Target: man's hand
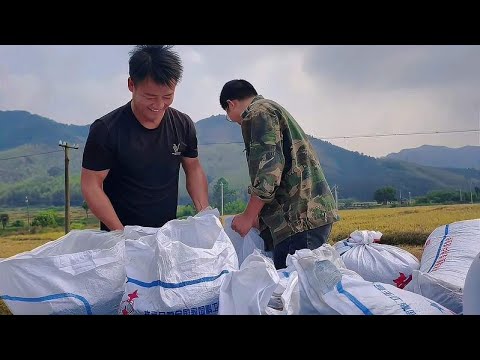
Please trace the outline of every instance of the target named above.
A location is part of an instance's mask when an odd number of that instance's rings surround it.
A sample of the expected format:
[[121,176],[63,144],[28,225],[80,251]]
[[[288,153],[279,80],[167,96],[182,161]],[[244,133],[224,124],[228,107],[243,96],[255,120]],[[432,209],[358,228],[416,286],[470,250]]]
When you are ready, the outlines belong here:
[[203,207],[202,209],[197,212],[197,215],[199,215],[203,213],[203,212],[212,211],[213,209],[212,207],[208,205],[208,206]]
[[247,214],[243,213],[238,215],[237,215],[233,218],[232,222],[232,226],[231,226],[233,230],[240,234],[241,237],[245,237],[245,236],[251,229],[253,227],[258,223],[258,216],[253,218],[249,217]]
[[252,227],[259,228],[259,214],[264,205],[263,201],[253,195],[250,198],[250,199],[244,212],[234,217],[232,221],[232,229],[238,233],[243,237],[249,232]]

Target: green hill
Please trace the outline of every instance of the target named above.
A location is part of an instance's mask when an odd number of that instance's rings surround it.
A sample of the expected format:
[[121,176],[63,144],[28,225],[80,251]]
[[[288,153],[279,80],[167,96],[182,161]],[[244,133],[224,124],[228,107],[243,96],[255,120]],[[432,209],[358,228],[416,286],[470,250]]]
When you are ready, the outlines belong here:
[[70,125],[58,123],[50,119],[43,117],[24,111],[0,111],[0,151],[15,148],[27,144],[58,144],[59,139],[75,143],[81,142],[88,134],[89,126],[84,126]]
[[[57,144],[61,140],[81,145],[78,150],[70,150],[71,198],[72,205],[79,205],[82,201],[79,184],[82,151],[88,132],[89,126],[66,125],[23,111],[0,111],[0,206],[22,206],[27,195],[31,205],[63,205],[64,152]],[[430,190],[451,189],[468,189],[471,180],[474,186],[480,186],[480,171],[471,169],[450,169],[425,166],[387,158],[379,159],[347,150],[316,138],[311,138],[312,144],[318,154],[329,184],[338,186],[339,198],[354,198],[361,201],[371,201],[376,189],[386,186],[392,186],[406,194],[410,192],[412,197],[425,194]],[[200,158],[211,186],[220,177],[226,178],[232,188],[237,189],[242,197],[246,197],[245,191],[249,181],[243,142],[239,125],[227,122],[224,115],[216,115],[196,122]],[[181,170],[180,203],[186,203],[190,201],[184,185],[185,179]]]

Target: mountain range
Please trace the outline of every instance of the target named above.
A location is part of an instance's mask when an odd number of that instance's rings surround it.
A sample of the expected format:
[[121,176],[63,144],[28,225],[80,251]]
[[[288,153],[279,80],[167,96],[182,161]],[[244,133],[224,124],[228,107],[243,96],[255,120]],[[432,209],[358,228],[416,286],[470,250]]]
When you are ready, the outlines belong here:
[[455,168],[471,168],[480,170],[480,146],[466,146],[459,148],[452,148],[441,146],[424,145],[417,148],[409,149],[404,149],[397,153],[391,153],[386,156],[387,159],[401,160],[427,166]]
[[[372,201],[375,190],[385,186],[392,186],[404,194],[410,193],[412,197],[422,195],[432,190],[451,189],[468,189],[470,185],[480,186],[480,146],[470,146],[458,149],[425,145],[415,149],[406,149],[382,158],[376,158],[345,149],[313,137],[309,138],[318,155],[330,187],[336,186],[339,198],[349,198],[361,201]],[[22,206],[27,195],[31,204],[63,205],[64,154],[58,144],[59,140],[79,144],[79,150],[70,149],[71,203],[77,204],[82,202],[79,183],[83,145],[88,134],[89,126],[68,125],[25,111],[0,111],[0,206]],[[230,188],[236,189],[246,199],[245,190],[249,181],[240,127],[234,123],[227,122],[224,115],[215,115],[195,122],[199,146],[199,156],[211,186],[222,176],[228,181]],[[179,203],[189,203],[189,198],[184,186],[185,180],[181,170],[181,185],[179,191]]]

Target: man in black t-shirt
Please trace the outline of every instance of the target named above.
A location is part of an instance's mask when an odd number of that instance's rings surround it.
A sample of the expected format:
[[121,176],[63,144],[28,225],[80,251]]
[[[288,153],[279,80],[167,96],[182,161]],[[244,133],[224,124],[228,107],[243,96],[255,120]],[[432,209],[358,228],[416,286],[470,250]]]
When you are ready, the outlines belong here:
[[194,123],[189,116],[171,107],[176,86],[181,78],[183,69],[180,57],[168,46],[157,46],[143,45],[137,47],[130,53],[128,87],[132,94],[131,101],[98,119],[91,125],[83,156],[81,179],[82,192],[89,207],[100,221],[102,230],[122,230],[125,225],[136,225],[152,227],[160,227],[168,221],[176,218],[178,195],[179,168],[181,163],[186,175],[186,188],[198,212],[208,207],[208,187],[206,177],[198,158],[197,141]]

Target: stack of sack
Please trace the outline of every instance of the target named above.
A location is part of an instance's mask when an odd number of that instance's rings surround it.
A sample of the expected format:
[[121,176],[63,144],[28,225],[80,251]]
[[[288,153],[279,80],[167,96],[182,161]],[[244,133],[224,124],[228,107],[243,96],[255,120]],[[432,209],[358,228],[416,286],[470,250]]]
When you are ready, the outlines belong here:
[[185,220],[172,220],[159,229],[134,226],[125,227],[126,273],[127,277],[124,294],[119,310],[119,314],[174,315],[210,315],[217,314],[220,288],[226,274],[234,270],[238,270],[238,262],[234,247],[220,223],[218,209],[198,214]]
[[392,285],[402,289],[411,281],[413,271],[419,269],[420,264],[417,258],[407,251],[398,247],[379,243],[383,234],[381,232],[365,230],[359,231],[358,230],[351,233],[348,239],[342,240],[334,244],[335,248],[341,256],[346,268],[354,271],[360,275],[364,280],[375,282],[379,282]]
[[95,315],[109,315],[116,314],[124,292],[126,274],[125,253],[125,239],[121,231],[109,232],[94,230],[73,230],[61,238],[47,243],[30,251],[22,253],[0,261],[0,297],[14,315],[46,315],[50,314]]
[[439,303],[457,314],[463,314],[463,291],[467,274],[473,262],[480,250],[480,219],[460,221],[438,227],[430,234],[425,243],[419,269],[412,272],[412,280],[405,289],[422,295]]
[[360,315],[450,315],[454,313],[439,304],[425,297],[399,288],[390,284],[364,280],[360,275],[353,271],[340,266],[335,254],[331,251],[325,251],[328,244],[312,251],[307,249],[298,250],[295,254],[287,256],[287,265],[293,267],[298,273],[301,297],[307,297],[313,307],[321,314]]
[[421,261],[403,249],[379,243],[382,233],[374,231],[357,231],[333,246],[326,244],[315,250],[302,249],[287,257],[287,269],[276,270],[270,253],[263,251],[263,242],[256,229],[252,229],[244,239],[231,229],[232,217],[226,219],[224,229],[217,209],[211,209],[184,220],[172,220],[160,228],[128,226],[122,231],[73,230],[68,234],[33,250],[0,260],[0,297],[13,314],[162,314],[188,315],[231,314],[282,315],[357,315],[392,315],[480,313],[480,256],[480,219],[462,221],[439,227],[432,232],[426,241]]
[[238,270],[238,262],[234,247],[220,223],[218,210],[207,210],[185,220],[172,220],[160,228],[127,226],[124,231],[74,230],[62,237],[32,250],[0,261],[0,297],[13,314],[91,314],[102,315],[125,314],[218,314],[219,291],[224,276],[234,270]]
[[414,315],[449,315],[454,314],[441,305],[422,296],[396,287],[390,284],[367,281],[354,271],[346,269],[343,261],[336,250],[331,245],[325,244],[314,250],[304,249],[298,250],[292,255],[287,255],[287,268],[276,271],[271,260],[257,251],[247,257],[239,270],[227,274],[220,290],[220,301],[219,314],[251,315],[255,314],[282,315]]

